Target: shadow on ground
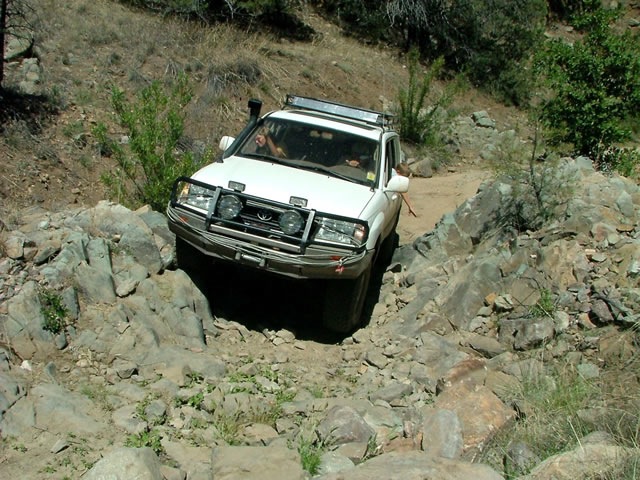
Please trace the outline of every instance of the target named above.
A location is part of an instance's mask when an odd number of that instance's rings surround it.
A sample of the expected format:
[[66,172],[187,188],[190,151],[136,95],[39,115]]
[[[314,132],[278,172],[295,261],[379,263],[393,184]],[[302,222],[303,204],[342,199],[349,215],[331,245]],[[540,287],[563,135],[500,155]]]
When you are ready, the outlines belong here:
[[9,88],[4,89],[0,87],[0,131],[1,133],[9,122],[24,122],[28,127],[30,134],[36,134],[41,132],[43,125],[53,116],[58,114],[59,110],[50,97],[43,95],[30,95],[21,93]]
[[[332,344],[341,342],[349,334],[339,334],[327,330],[322,324],[322,313],[326,282],[318,280],[301,280],[231,264],[215,261],[198,254],[199,260],[186,265],[181,262],[181,266],[208,300],[212,312],[215,317],[237,322],[252,330],[257,331],[286,329],[294,333],[297,339]],[[376,270],[372,275],[367,299],[363,309],[363,325],[368,324],[379,294],[383,272]]]

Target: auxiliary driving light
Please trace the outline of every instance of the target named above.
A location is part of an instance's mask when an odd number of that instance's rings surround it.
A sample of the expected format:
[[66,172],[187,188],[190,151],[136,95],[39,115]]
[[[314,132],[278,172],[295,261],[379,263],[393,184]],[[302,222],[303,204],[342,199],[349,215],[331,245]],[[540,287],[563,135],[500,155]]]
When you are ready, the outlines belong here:
[[283,232],[287,235],[293,235],[300,231],[304,223],[304,221],[300,213],[296,211],[292,210],[288,210],[283,213],[280,217],[279,224]]
[[219,216],[225,220],[231,220],[236,217],[237,217],[242,209],[242,203],[239,198],[233,195],[224,195],[221,199],[218,205],[217,211]]

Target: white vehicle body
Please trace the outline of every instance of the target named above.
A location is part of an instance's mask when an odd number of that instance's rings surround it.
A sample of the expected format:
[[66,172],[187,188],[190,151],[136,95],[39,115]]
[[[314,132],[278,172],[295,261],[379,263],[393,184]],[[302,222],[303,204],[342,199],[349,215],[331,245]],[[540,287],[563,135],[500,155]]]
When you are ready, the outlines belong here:
[[[400,146],[398,134],[386,124],[387,117],[380,113],[291,95],[287,100],[288,109],[271,112],[261,117],[253,110],[249,122],[238,138],[224,137],[219,144],[224,151],[222,159],[206,166],[190,177],[177,179],[167,212],[170,227],[178,237],[207,255],[297,278],[358,279],[366,286],[371,268],[384,242],[394,235],[402,199],[400,194],[408,190],[408,179],[395,174],[395,168],[400,159]],[[347,159],[340,158],[348,147]],[[276,141],[289,147],[276,147]]]

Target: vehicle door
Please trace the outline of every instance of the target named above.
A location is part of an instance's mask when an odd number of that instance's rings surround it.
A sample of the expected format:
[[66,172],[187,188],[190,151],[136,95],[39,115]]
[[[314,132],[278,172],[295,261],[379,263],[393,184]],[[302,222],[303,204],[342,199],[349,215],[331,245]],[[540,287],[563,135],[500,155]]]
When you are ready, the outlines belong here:
[[[399,138],[396,134],[386,139],[384,146],[382,163],[381,167],[382,185],[386,186],[391,178],[396,175],[395,168],[401,160],[401,152]],[[383,232],[383,239],[387,236],[395,226],[395,221],[401,206],[402,198],[400,194],[396,192],[385,192],[383,196],[385,217]]]

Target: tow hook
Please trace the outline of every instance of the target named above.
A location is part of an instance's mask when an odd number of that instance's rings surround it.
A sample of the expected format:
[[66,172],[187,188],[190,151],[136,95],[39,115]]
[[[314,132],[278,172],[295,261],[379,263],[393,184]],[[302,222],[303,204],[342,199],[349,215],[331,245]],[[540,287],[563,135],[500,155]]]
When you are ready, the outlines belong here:
[[242,261],[257,264],[260,268],[264,268],[266,265],[266,261],[264,258],[253,255],[251,255],[238,251],[237,250],[235,257],[235,261]]

